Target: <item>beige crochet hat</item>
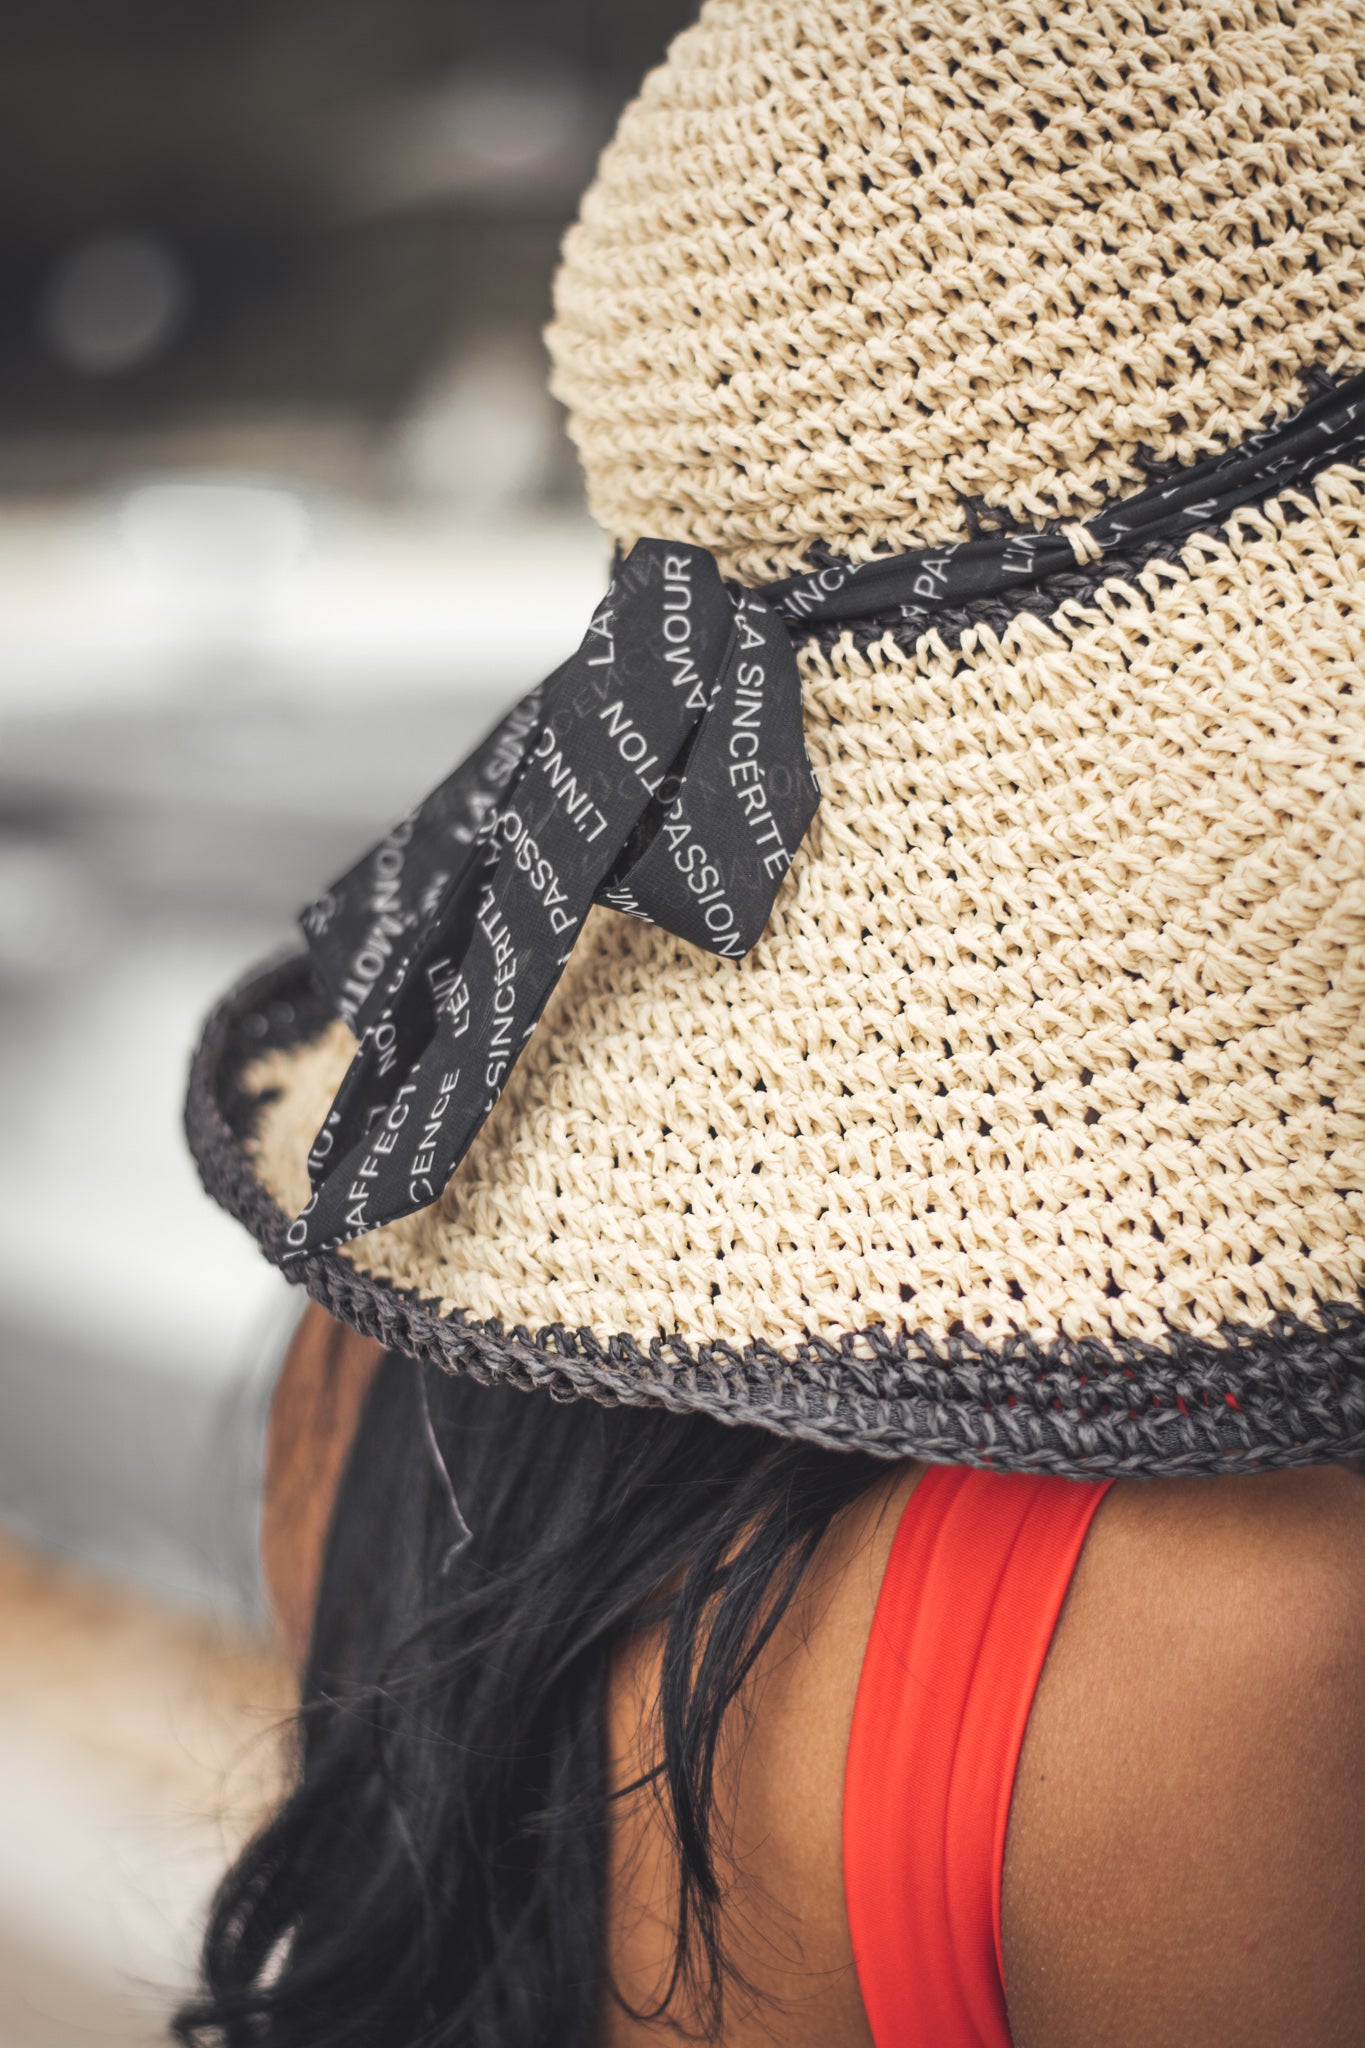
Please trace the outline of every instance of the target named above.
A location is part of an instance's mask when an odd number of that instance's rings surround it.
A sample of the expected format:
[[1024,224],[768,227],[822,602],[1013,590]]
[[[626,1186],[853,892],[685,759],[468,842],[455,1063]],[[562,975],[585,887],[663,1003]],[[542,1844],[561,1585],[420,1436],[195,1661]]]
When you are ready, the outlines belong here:
[[[595,907],[531,1038],[453,1179],[423,1209],[296,1259],[289,1270],[354,1325],[441,1364],[604,1398],[699,1408],[837,1445],[1082,1473],[1280,1464],[1365,1450],[1365,499],[1355,378],[1365,365],[1365,7],[1337,0],[711,0],[625,114],[566,242],[549,342],[594,512],[623,554],[642,536],[710,551],[725,576],[786,605],[821,805],[753,951],[728,958],[607,907]],[[310,1194],[309,1154],[357,1047],[306,960],[257,974],[216,1011],[195,1064],[188,1123],[207,1183],[277,1258]],[[1050,546],[1050,569],[949,604],[937,564]],[[792,606],[792,593],[854,582],[841,566],[909,554],[887,602]],[[1127,520],[1163,485],[1185,497],[1177,534]],[[1258,481],[1230,511],[1217,479],[1255,460]]]

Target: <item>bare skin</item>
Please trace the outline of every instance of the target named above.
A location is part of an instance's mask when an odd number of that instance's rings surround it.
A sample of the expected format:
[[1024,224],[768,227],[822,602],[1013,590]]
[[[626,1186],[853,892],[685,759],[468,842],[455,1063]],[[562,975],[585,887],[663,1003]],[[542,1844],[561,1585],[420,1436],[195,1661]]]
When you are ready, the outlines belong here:
[[[1015,2048],[1365,2048],[1365,1476],[1345,1466],[1250,1478],[1118,1484],[1096,1518],[1059,1624],[1030,1719],[1011,1811],[1003,1891],[1005,1970]],[[725,2048],[870,2048],[844,1912],[840,1841],[843,1768],[862,1654],[899,1514],[920,1473],[907,1464],[836,1522],[797,1604],[768,1649],[722,1765],[722,1800],[731,1828],[727,1949],[757,1994],[728,2008]],[[306,1639],[331,1499],[380,1351],[309,1310],[291,1349],[273,1407],[262,1545],[276,1612],[296,1657]],[[666,1983],[670,1950],[668,1846],[650,1792],[615,1802],[609,1873],[612,1973],[627,2002],[645,2007]],[[612,1772],[621,1787],[646,1766],[658,1644],[645,1640],[620,1658],[611,1697]],[[636,2048],[681,2037],[605,2002],[603,2048]]]
[[261,1547],[264,1576],[277,1628],[294,1664],[301,1669],[306,1654],[332,1504],[373,1375],[383,1355],[382,1346],[360,1337],[311,1304],[298,1325],[272,1398],[267,1438],[261,1521]]

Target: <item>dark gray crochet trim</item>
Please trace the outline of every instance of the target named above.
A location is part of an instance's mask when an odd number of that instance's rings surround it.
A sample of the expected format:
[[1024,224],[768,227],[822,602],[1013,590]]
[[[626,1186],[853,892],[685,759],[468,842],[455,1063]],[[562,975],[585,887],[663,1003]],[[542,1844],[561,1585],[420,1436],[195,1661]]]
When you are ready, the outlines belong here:
[[[818,647],[828,656],[841,642],[863,652],[887,639],[910,653],[921,639],[932,632],[952,648],[970,628],[985,626],[1001,639],[1021,613],[1050,622],[1069,604],[1091,605],[1102,586],[1114,580],[1131,583],[1154,561],[1180,566],[1191,541],[1206,532],[1215,537],[1224,532],[1221,526],[1145,542],[1128,551],[1108,553],[1099,560],[1006,595],[982,599],[968,605],[941,609],[909,622],[897,611],[845,624],[824,623],[801,636],[798,645]],[[1281,499],[1286,523],[1292,525],[1308,515],[1289,493]],[[829,550],[812,550],[811,565],[835,558]],[[1165,465],[1172,473],[1180,464]]]
[[[357,1330],[419,1361],[553,1395],[702,1412],[729,1423],[752,1424],[830,1448],[1076,1477],[1177,1475],[1272,1469],[1365,1455],[1365,1307],[1358,1303],[1327,1306],[1320,1328],[1286,1315],[1264,1329],[1229,1327],[1217,1344],[1173,1331],[1164,1343],[1058,1339],[1045,1345],[1018,1336],[992,1346],[964,1333],[941,1343],[879,1326],[834,1342],[811,1336],[789,1353],[768,1345],[688,1344],[675,1335],[648,1343],[554,1326],[535,1332],[438,1313],[433,1304],[362,1274],[337,1252],[289,1270],[324,1307]],[[225,997],[210,1017],[192,1066],[186,1112],[187,1138],[208,1192],[249,1229],[267,1257],[278,1264],[287,1219],[259,1182],[245,1145],[257,1104],[239,1086],[242,1068],[258,1051],[312,1039],[329,1015],[302,955],[270,962]]]

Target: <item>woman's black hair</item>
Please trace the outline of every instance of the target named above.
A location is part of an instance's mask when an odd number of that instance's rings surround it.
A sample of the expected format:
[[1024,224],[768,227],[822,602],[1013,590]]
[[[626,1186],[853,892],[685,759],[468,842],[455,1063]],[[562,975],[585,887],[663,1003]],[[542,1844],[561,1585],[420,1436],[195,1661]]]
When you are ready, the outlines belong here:
[[177,2038],[199,2048],[592,2048],[611,1987],[605,1972],[606,1678],[613,1651],[635,1629],[665,1625],[656,1787],[676,1845],[676,1940],[672,1978],[648,2016],[685,2017],[702,2039],[721,2039],[725,1986],[714,1776],[721,1725],[835,1515],[886,1475],[886,1464],[688,1415],[553,1399],[439,1374],[389,1353],[376,1374],[336,1503],[305,1674],[294,1789],[223,1881],[205,1936],[202,1992],[176,2018]]

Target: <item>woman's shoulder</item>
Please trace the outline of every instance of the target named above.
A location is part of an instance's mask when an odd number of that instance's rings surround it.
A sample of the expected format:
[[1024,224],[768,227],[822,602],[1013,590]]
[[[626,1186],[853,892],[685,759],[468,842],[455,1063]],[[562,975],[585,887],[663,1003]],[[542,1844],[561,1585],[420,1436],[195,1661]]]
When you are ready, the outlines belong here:
[[1252,1477],[1121,1483],[1111,1491],[1082,1554],[1035,1699],[1016,1781],[1003,1883],[1005,1974],[1016,2048],[1201,2042],[1204,2046],[1365,2044],[1365,1477],[1343,1466]]

